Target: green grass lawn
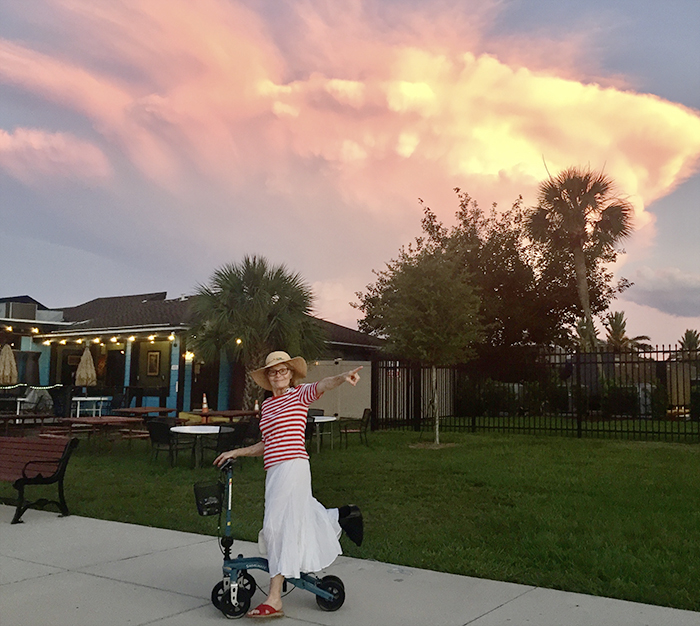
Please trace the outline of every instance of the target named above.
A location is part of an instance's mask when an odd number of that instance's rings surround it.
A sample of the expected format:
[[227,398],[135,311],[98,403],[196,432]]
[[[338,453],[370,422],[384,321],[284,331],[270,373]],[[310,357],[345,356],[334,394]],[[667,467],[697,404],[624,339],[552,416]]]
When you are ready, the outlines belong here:
[[[352,442],[349,449],[325,450],[311,459],[315,496],[328,507],[353,502],[361,506],[365,515],[365,542],[360,549],[343,538],[346,555],[455,573],[695,610],[700,610],[697,582],[700,578],[700,448],[692,445],[489,434],[445,434],[442,439],[457,445],[436,450],[408,447],[419,439],[411,432],[383,432],[370,434],[370,448]],[[210,534],[216,533],[216,520],[197,516],[192,487],[195,481],[215,480],[218,473],[212,468],[191,470],[183,454],[177,468],[170,468],[164,456],[151,463],[146,442],[115,445],[82,442],[68,468],[66,496],[73,514]],[[255,540],[262,523],[264,475],[260,459],[245,459],[235,474],[235,533],[240,539]],[[13,494],[8,484],[0,484],[0,496]]]

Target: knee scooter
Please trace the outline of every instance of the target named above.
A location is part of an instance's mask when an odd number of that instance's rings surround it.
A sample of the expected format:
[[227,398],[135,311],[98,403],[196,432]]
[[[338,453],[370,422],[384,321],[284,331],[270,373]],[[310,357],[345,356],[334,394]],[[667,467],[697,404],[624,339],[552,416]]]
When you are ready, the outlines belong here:
[[[243,557],[242,553],[235,558],[231,558],[231,549],[233,544],[232,527],[232,503],[233,463],[229,460],[220,467],[224,482],[195,485],[195,493],[199,515],[219,515],[219,540],[224,559],[222,580],[216,584],[212,590],[211,596],[212,604],[228,618],[240,618],[250,610],[252,596],[258,588],[255,579],[247,570],[258,569],[269,572],[268,559],[260,557]],[[336,611],[343,605],[345,598],[344,584],[340,578],[330,575],[320,578],[310,573],[301,573],[300,578],[286,578],[284,582],[284,591],[288,584],[309,591],[315,595],[318,606],[325,611]],[[221,523],[222,507],[225,502],[225,516],[223,529]]]

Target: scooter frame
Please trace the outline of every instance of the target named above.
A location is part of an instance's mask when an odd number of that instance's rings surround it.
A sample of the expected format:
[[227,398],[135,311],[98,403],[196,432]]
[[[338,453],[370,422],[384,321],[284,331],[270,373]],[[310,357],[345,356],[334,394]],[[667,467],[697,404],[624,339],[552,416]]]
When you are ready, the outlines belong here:
[[[225,477],[224,490],[225,506],[225,519],[221,533],[220,542],[224,556],[222,580],[213,587],[211,597],[212,603],[229,618],[239,618],[246,614],[250,608],[252,596],[257,588],[256,580],[247,571],[257,569],[269,572],[268,559],[261,557],[244,557],[241,553],[235,558],[231,558],[231,549],[233,545],[232,521],[233,463],[229,459],[220,468]],[[285,578],[282,589],[286,591],[288,584],[315,594],[318,607],[325,611],[336,611],[343,605],[345,598],[344,584],[340,578],[330,575],[320,578],[310,573],[301,573],[300,578]]]

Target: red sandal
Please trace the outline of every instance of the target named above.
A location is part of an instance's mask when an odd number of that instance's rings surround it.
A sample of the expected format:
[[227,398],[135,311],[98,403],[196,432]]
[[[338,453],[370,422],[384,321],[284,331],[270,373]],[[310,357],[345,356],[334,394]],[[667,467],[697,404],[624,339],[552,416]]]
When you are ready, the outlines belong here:
[[258,606],[247,613],[246,616],[250,618],[267,619],[280,617],[284,617],[284,613],[280,608],[279,610],[275,609],[269,605],[263,603]]

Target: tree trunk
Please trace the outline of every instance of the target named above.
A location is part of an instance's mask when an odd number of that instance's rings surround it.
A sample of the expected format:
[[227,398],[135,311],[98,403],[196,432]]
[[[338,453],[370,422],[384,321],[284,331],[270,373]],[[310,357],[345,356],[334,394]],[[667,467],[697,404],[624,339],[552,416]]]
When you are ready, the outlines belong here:
[[595,344],[595,337],[590,302],[587,279],[587,271],[583,249],[579,246],[574,246],[573,251],[574,263],[577,281],[577,289],[581,305],[583,309],[586,326],[586,330],[588,346],[592,348]]
[[252,367],[250,368],[246,368],[246,374],[243,397],[243,410],[254,410],[256,400],[261,406],[264,394],[264,390],[256,384],[250,375],[251,371],[256,368]]
[[432,415],[434,422],[435,444],[440,445],[439,420],[439,415],[437,405],[437,374],[436,367],[434,364],[431,368],[431,397],[430,404]]
[[264,360],[269,351],[264,348],[249,356],[251,357],[245,364],[245,380],[243,398],[243,410],[254,410],[256,400],[261,406],[264,396],[264,390],[255,383],[250,373],[264,364]]

